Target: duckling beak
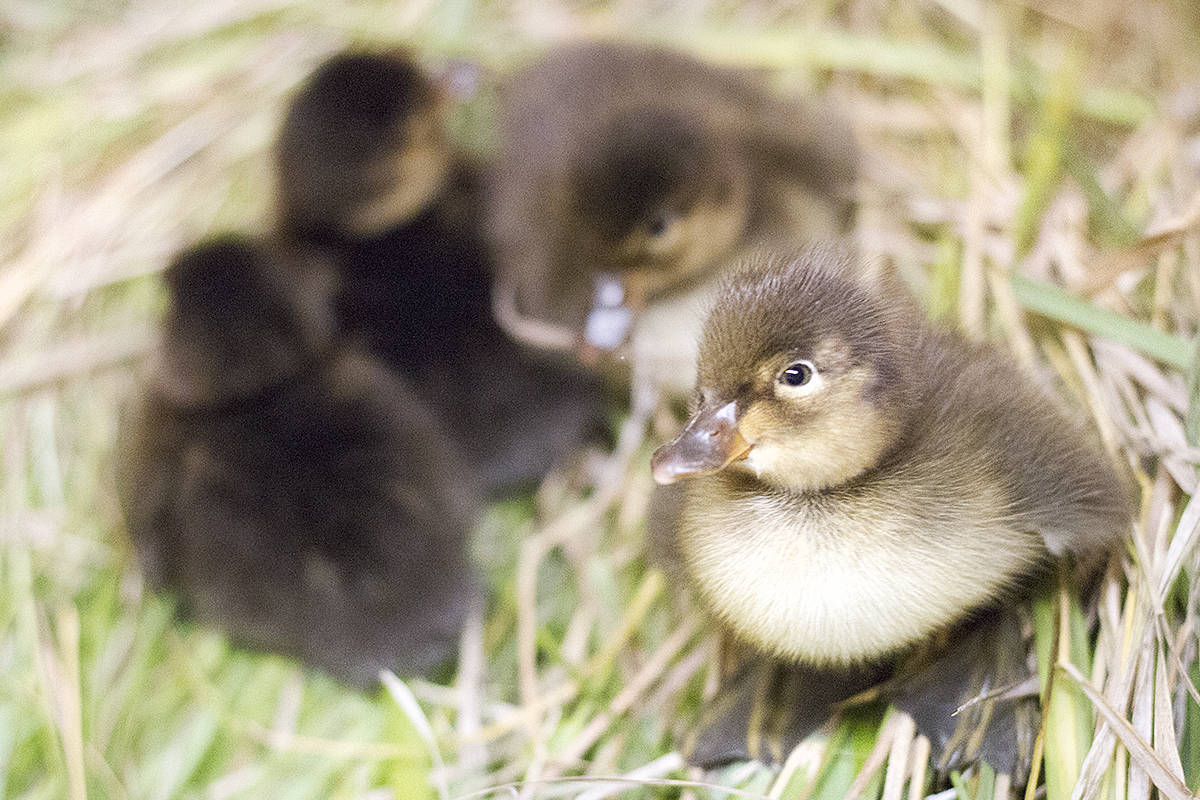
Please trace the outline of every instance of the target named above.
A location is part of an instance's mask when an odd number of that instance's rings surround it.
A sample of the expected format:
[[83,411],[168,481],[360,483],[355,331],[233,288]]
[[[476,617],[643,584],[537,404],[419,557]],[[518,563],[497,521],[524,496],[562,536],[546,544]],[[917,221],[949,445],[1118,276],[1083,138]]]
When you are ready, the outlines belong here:
[[664,485],[673,483],[682,478],[713,473],[746,456],[753,445],[743,438],[738,426],[737,401],[717,407],[703,408],[689,420],[683,431],[672,441],[656,450],[652,458],[652,471],[655,481]]

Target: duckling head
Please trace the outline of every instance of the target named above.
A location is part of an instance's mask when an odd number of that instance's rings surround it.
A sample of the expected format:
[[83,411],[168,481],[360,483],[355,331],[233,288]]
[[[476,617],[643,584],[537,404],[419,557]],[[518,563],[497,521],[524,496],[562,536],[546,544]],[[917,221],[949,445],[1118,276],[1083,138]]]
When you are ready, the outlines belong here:
[[299,91],[282,126],[276,152],[279,203],[285,228],[328,231],[362,238],[382,233],[409,220],[433,199],[448,176],[452,152],[444,133],[443,114],[444,98],[438,86],[404,51],[341,53],[321,65]]
[[748,177],[726,144],[701,121],[681,112],[665,110],[653,112],[639,111],[618,115],[582,142],[574,178],[576,239],[587,254],[580,260],[592,272],[616,273],[622,279],[631,304],[643,305],[693,280],[742,237],[749,218]]
[[554,218],[537,221],[547,239],[559,242],[544,259],[522,260],[501,277],[512,284],[518,312],[575,330],[585,345],[609,351],[622,342],[628,326],[597,334],[597,312],[615,305],[635,311],[695,284],[720,265],[745,234],[750,214],[749,175],[735,148],[697,114],[677,109],[636,107],[610,113],[606,120],[582,132],[574,143],[563,172],[567,190]]
[[292,263],[261,245],[242,238],[226,237],[193,247],[176,257],[164,274],[170,298],[162,327],[162,337],[152,380],[155,389],[174,404],[186,408],[203,408],[237,402],[289,379],[329,346],[334,328],[329,303],[333,285],[329,272],[317,263]]
[[919,382],[910,353],[917,326],[906,303],[889,303],[871,288],[855,281],[851,258],[834,251],[814,250],[800,256],[753,265],[727,279],[707,320],[701,341],[693,414],[678,438],[655,451],[652,463],[655,479],[662,484],[726,469],[744,471],[773,486],[796,492],[817,491],[844,483],[878,465],[899,442],[907,426]]

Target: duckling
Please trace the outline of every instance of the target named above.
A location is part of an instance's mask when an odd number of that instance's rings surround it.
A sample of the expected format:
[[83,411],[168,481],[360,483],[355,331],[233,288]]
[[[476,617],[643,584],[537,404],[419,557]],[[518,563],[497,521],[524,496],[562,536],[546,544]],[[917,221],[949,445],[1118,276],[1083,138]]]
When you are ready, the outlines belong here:
[[449,658],[478,583],[467,556],[467,534],[480,509],[475,487],[453,444],[412,389],[377,362],[339,341],[329,299],[333,285],[327,266],[313,259],[294,261],[261,242],[229,236],[180,253],[165,273],[170,299],[152,376],[122,428],[118,478],[130,534],[150,583],[176,592],[182,613],[223,629],[242,644],[292,654],[356,686],[372,684],[381,668],[421,674]]
[[443,188],[455,166],[442,122],[445,100],[437,84],[402,50],[378,52],[343,52],[330,58],[316,69],[291,103],[276,143],[278,209],[282,229],[302,238],[366,238],[386,232],[419,214]]
[[[929,325],[910,302],[899,301],[868,282],[854,280],[853,257],[833,249],[814,249],[795,256],[766,258],[725,280],[703,329],[693,414],[677,438],[655,452],[651,466],[674,511],[655,533],[673,540],[657,547],[678,562],[703,607],[723,629],[771,662],[809,671],[860,672],[888,665],[902,681],[889,697],[911,714],[950,766],[981,755],[1001,771],[1020,774],[1029,749],[1016,740],[1020,709],[978,710],[990,727],[983,741],[960,730],[951,713],[977,693],[1020,682],[1026,663],[1013,613],[1057,562],[1074,562],[1086,569],[1103,561],[1118,543],[1131,519],[1120,479],[1051,397],[1004,353]],[[826,709],[848,696],[844,690],[808,699]]]
[[280,233],[297,247],[318,250],[336,263],[343,284],[336,305],[341,326],[411,383],[477,465],[485,489],[494,495],[532,483],[601,428],[601,390],[595,377],[564,360],[529,351],[508,338],[492,317],[491,264],[480,232],[484,166],[455,150],[445,131],[446,93],[403,51],[341,53],[320,66],[295,97],[280,132],[276,152]]
[[843,234],[850,222],[857,155],[852,132],[840,115],[817,103],[777,97],[746,72],[724,69],[664,48],[596,42],[564,45],[512,78],[501,109],[501,141],[489,213],[489,229],[497,252],[500,318],[517,335],[545,347],[580,350],[594,359],[629,341],[634,369],[672,393],[690,391],[703,305],[715,276],[750,242],[782,236],[801,241]]

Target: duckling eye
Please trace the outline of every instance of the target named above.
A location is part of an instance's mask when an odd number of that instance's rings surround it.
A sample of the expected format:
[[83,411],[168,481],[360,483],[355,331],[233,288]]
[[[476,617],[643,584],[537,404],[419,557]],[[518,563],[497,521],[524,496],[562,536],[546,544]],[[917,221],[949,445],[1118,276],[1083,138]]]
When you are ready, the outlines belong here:
[[785,368],[780,374],[778,379],[781,384],[792,387],[799,387],[808,384],[811,380],[814,374],[814,370],[812,364],[806,361],[800,361],[792,364]]
[[655,214],[649,221],[646,226],[646,232],[649,237],[653,239],[661,239],[668,233],[675,221],[675,215],[669,211],[664,210]]

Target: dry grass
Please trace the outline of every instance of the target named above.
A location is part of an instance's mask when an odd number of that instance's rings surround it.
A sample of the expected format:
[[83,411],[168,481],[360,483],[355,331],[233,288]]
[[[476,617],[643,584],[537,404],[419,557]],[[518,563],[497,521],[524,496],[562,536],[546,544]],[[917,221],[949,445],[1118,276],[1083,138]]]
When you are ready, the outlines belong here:
[[[365,698],[281,659],[232,651],[216,633],[173,625],[165,602],[144,592],[120,529],[108,456],[118,408],[150,341],[160,295],[154,275],[174,249],[213,230],[262,226],[271,194],[265,155],[289,88],[326,54],[352,41],[410,41],[435,65],[466,57],[485,66],[483,88],[456,123],[473,144],[485,146],[493,75],[554,39],[579,33],[665,39],[720,61],[764,67],[783,87],[824,86],[841,98],[867,148],[859,241],[871,257],[896,263],[936,314],[956,319],[971,336],[1002,338],[1025,363],[1055,380],[1137,482],[1141,505],[1126,555],[1109,569],[1092,639],[1079,612],[1065,596],[1037,608],[1043,671],[1054,676],[1043,741],[1047,798],[1186,798],[1200,785],[1200,714],[1197,667],[1200,410],[1200,18],[1186,0],[1130,4],[1116,0],[714,2],[556,6],[534,2],[506,8],[476,1],[343,4],[278,0],[114,3],[109,9],[19,0],[0,8],[0,261],[0,493],[0,797],[621,797],[922,798],[928,747],[902,716],[851,718],[801,746],[778,773],[751,764],[704,776],[685,769],[675,749],[712,685],[713,645],[690,611],[677,607],[641,557],[641,526],[651,482],[642,456],[618,485],[585,498],[552,482],[535,499],[494,508],[480,534],[495,599],[466,636],[463,664],[452,688],[412,681]],[[1005,780],[986,772],[954,777],[959,796],[1005,796]]]

